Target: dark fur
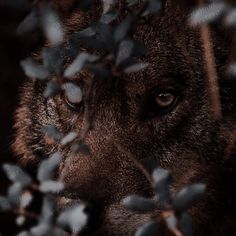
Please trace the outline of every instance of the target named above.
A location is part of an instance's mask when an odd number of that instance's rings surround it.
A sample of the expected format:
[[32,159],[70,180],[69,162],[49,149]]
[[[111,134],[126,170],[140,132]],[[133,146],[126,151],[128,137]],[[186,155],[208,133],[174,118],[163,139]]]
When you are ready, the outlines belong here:
[[[166,1],[162,14],[149,18],[148,22],[139,24],[135,32],[135,38],[144,42],[147,48],[147,52],[144,59],[150,63],[150,67],[146,70],[137,74],[120,78],[112,87],[109,80],[100,80],[95,83],[91,105],[94,112],[94,128],[89,133],[85,141],[91,148],[92,154],[89,158],[81,155],[71,156],[65,150],[65,161],[61,164],[60,175],[66,183],[68,196],[94,202],[102,209],[102,223],[95,235],[104,235],[129,236],[133,235],[137,226],[148,220],[148,215],[141,216],[133,214],[122,208],[119,203],[124,196],[135,193],[152,197],[152,191],[143,174],[139,171],[127,156],[132,155],[140,161],[154,156],[163,167],[169,168],[175,178],[173,192],[188,184],[202,182],[208,185],[206,196],[196,207],[191,209],[195,224],[195,235],[200,236],[215,235],[213,236],[236,235],[235,205],[233,191],[234,187],[232,178],[235,174],[234,161],[224,158],[225,148],[231,144],[235,127],[235,85],[224,76],[226,61],[229,53],[230,37],[219,30],[212,31],[214,48],[221,88],[223,115],[222,122],[214,121],[211,114],[211,108],[208,97],[207,82],[199,31],[188,26],[188,16],[193,5],[179,1]],[[66,132],[71,129],[79,131],[84,127],[85,122],[83,114],[72,113],[65,105],[63,99],[59,96],[47,102],[42,97],[43,86],[35,82],[29,81],[24,84],[21,96],[21,102],[16,114],[16,140],[14,144],[14,150],[23,163],[34,163],[53,151],[44,141],[40,132],[41,126],[54,123],[61,131]],[[147,97],[153,89],[163,84],[176,86],[180,88],[181,99],[177,107],[166,115],[149,118],[145,112]],[[86,16],[73,6],[72,1],[61,1],[57,6],[67,27],[69,33],[82,28],[89,24],[90,20],[96,18],[98,10],[93,11]],[[88,78],[82,77],[77,78],[86,94]],[[69,168],[65,169],[64,164],[69,158],[71,162]]]

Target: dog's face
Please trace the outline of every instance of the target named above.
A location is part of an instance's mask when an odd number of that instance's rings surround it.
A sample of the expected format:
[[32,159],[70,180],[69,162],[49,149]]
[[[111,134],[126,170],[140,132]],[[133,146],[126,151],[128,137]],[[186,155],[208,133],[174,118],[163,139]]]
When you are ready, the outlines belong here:
[[[60,167],[59,174],[66,184],[66,198],[78,199],[97,204],[102,212],[99,219],[102,223],[97,235],[133,235],[137,227],[148,219],[149,215],[141,216],[132,214],[121,207],[119,203],[124,196],[131,194],[140,194],[144,196],[153,197],[152,189],[145,177],[133,162],[132,158],[142,162],[151,158],[156,160],[162,166],[170,169],[175,179],[173,193],[185,185],[197,182],[202,182],[208,184],[208,191],[205,200],[192,213],[199,224],[204,225],[222,210],[215,203],[220,195],[217,191],[222,188],[218,180],[223,165],[222,159],[232,133],[234,121],[233,113],[235,109],[232,96],[232,90],[226,82],[222,83],[227,58],[226,41],[223,35],[219,36],[213,31],[213,38],[217,67],[221,86],[223,119],[220,123],[213,118],[209,99],[208,82],[199,31],[190,27],[187,22],[191,7],[186,4],[167,1],[161,14],[151,18],[146,22],[139,23],[135,32],[135,38],[145,43],[146,53],[143,59],[151,64],[146,70],[118,78],[115,82],[109,78],[95,81],[89,106],[93,113],[93,128],[87,135],[85,141],[91,149],[91,156],[87,157],[82,154],[73,155],[66,150],[64,152],[64,159]],[[38,161],[43,156],[51,153],[56,149],[47,144],[42,137],[41,128],[46,125],[53,124],[64,133],[71,130],[81,132],[86,124],[86,118],[84,110],[75,104],[68,103],[62,95],[46,101],[43,97],[44,85],[29,81],[24,85],[20,107],[17,112],[16,126],[17,130],[14,149],[24,162]],[[64,19],[69,29],[79,30],[87,24],[80,12],[73,11],[72,15]],[[88,90],[89,74],[83,73],[72,81],[81,87],[85,100]],[[208,229],[211,233],[212,227],[208,225]],[[196,229],[199,235],[202,230]]]

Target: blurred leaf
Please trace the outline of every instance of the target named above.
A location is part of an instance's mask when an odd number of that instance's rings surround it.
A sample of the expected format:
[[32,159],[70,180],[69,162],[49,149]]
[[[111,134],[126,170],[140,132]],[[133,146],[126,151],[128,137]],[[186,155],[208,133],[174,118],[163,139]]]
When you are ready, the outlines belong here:
[[20,201],[20,206],[21,208],[25,208],[32,202],[33,198],[33,196],[29,191],[25,191],[21,196]]
[[42,54],[43,60],[43,64],[46,69],[51,73],[55,74],[59,74],[62,72],[63,68],[63,64],[67,56],[71,56],[71,53],[69,49],[60,44],[61,45],[56,45],[58,46],[44,48]]
[[119,42],[124,39],[127,35],[129,31],[133,21],[133,18],[131,16],[127,16],[117,27],[114,32],[114,38],[115,42]]
[[99,21],[100,23],[105,24],[109,24],[116,19],[118,15],[118,11],[114,10],[112,11],[111,11],[105,14],[103,14]]
[[145,214],[146,213],[154,211],[156,209],[156,205],[153,201],[143,197],[135,195],[130,195],[132,196],[129,196],[124,199],[123,198],[122,205],[123,205],[128,209],[133,211],[136,212]]
[[173,179],[170,174],[168,170],[161,168],[157,168],[153,171],[152,178],[153,176],[154,186],[154,190],[158,197],[158,200],[161,205],[166,204],[170,204],[171,202],[171,197],[169,189],[169,185],[172,183]]
[[39,24],[38,20],[38,16],[36,11],[34,10],[30,12],[20,24],[17,29],[17,34],[23,34],[31,32],[37,28]]
[[42,193],[57,193],[61,192],[64,188],[64,184],[62,182],[58,181],[57,181],[47,180],[49,181],[45,181],[40,184],[39,189]]
[[21,226],[25,223],[26,219],[24,216],[18,216],[16,219],[16,224],[19,226]]
[[152,221],[149,221],[139,228],[135,234],[135,236],[157,236],[158,234],[159,226],[156,222]]
[[50,75],[49,71],[43,66],[36,63],[30,58],[26,58],[28,59],[22,60],[20,64],[24,71],[27,76],[33,79],[38,79],[43,80],[47,79]]
[[70,133],[63,137],[63,139],[61,141],[61,145],[66,145],[70,143],[75,140],[78,135],[77,132],[70,132]]
[[41,25],[44,32],[47,38],[51,45],[56,45],[62,42],[63,42],[64,36],[64,30],[62,24],[59,19],[58,15],[56,13],[49,4],[45,4],[43,8],[41,10]]
[[193,25],[197,25],[211,22],[215,20],[223,14],[226,8],[226,6],[224,2],[220,1],[218,2],[213,2],[203,7],[198,8],[193,11],[191,15],[191,24]]
[[45,194],[43,201],[43,203],[41,213],[40,222],[43,223],[41,222],[49,223],[52,219],[54,212],[55,205],[54,204],[53,198],[46,195]]
[[177,193],[173,200],[173,207],[177,212],[181,212],[187,209],[192,206],[192,204],[199,200],[204,194],[206,189],[206,185],[204,184],[199,183],[186,187],[185,187]]
[[30,231],[31,235],[36,236],[47,236],[52,235],[52,229],[51,225],[43,223],[42,224],[38,224],[38,225],[31,228]]
[[156,13],[160,11],[162,4],[161,0],[149,0],[149,3],[147,8],[142,15],[143,16],[147,16],[145,15]]
[[4,164],[3,167],[4,171],[9,179],[10,180],[15,183],[19,183],[23,186],[26,186],[30,184],[32,180],[30,176],[23,171],[19,166],[10,164]]
[[66,227],[67,225],[74,234],[78,234],[86,225],[88,220],[88,216],[86,215],[84,211],[85,207],[84,205],[75,205],[67,209],[60,214],[58,218],[58,222],[61,226]]
[[80,71],[84,66],[87,62],[95,62],[99,57],[95,55],[82,52],[77,57],[67,69],[65,70],[64,75],[64,76],[68,78],[72,77]]
[[225,23],[229,26],[235,26],[236,24],[236,9],[234,8],[230,10],[227,14],[225,19]]
[[58,129],[53,125],[47,125],[45,126],[41,129],[44,134],[48,136],[48,137],[53,139],[57,141],[61,139],[62,137],[62,135]]
[[8,194],[7,192],[8,200],[9,200],[11,204],[17,207],[19,207],[20,203],[21,195],[23,191],[23,186],[18,182],[16,182],[8,188]]
[[54,174],[54,170],[58,167],[62,158],[62,156],[60,152],[56,152],[49,158],[48,159],[41,162],[38,169],[37,178],[40,182],[45,182],[43,181],[51,180]]
[[174,233],[176,232],[177,229],[178,231],[178,222],[177,218],[173,215],[170,216],[165,219],[166,223],[167,226],[170,231]]
[[131,57],[134,47],[134,42],[131,40],[124,40],[119,44],[118,53],[117,51],[116,65],[118,65],[130,57]]
[[128,74],[128,73],[137,72],[143,70],[147,68],[149,64],[147,63],[137,63],[139,64],[135,64],[130,66],[126,68],[125,68],[124,72]]
[[48,82],[45,90],[44,91],[43,96],[47,99],[48,99],[55,96],[61,92],[61,89],[60,84],[59,84],[55,81],[52,80]]
[[193,223],[191,218],[190,215],[186,214],[188,213],[183,213],[182,215],[181,213],[180,222],[180,227],[183,234],[183,236],[191,236],[195,235],[193,233]]
[[0,212],[9,211],[11,209],[11,205],[6,197],[0,196]]

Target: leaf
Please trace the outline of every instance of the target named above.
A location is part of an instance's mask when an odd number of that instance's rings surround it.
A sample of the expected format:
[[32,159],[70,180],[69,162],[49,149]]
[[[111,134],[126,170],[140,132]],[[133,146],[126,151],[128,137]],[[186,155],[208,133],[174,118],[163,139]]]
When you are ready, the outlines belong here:
[[139,1],[140,0],[127,0],[128,6],[129,7],[136,5]]
[[88,216],[86,215],[84,211],[85,207],[84,205],[75,205],[71,207],[62,212],[59,216],[57,220],[60,225],[64,227],[68,226],[70,229],[74,234],[78,234],[86,225],[88,220]]
[[82,52],[77,57],[67,69],[65,70],[64,75],[64,76],[68,78],[72,77],[80,71],[84,66],[87,62],[95,62],[99,57],[95,55]]
[[82,101],[83,97],[82,91],[81,91],[80,87],[74,84],[75,83],[71,83],[67,82],[69,83],[65,83],[62,85],[62,89],[65,91],[65,95],[69,102],[73,103],[78,104]]
[[122,205],[123,205],[128,209],[133,211],[136,212],[145,214],[146,213],[154,211],[156,209],[156,205],[153,201],[140,196],[134,195],[130,195],[132,196],[129,196],[124,199],[123,198]]
[[60,85],[55,81],[52,80],[48,82],[45,90],[44,91],[43,96],[47,99],[48,99],[55,96],[60,93],[61,89]]
[[169,185],[171,184],[173,180],[168,170],[161,168],[157,168],[153,171],[152,178],[153,176],[154,185],[154,187],[153,185],[156,194],[157,194],[159,202],[161,205],[166,204],[170,204],[171,202],[171,197],[169,189]]
[[47,79],[50,75],[49,71],[43,66],[36,63],[30,58],[26,58],[28,59],[22,60],[20,64],[24,71],[27,76],[33,79],[38,79],[43,80]]
[[51,225],[47,224],[38,224],[38,225],[33,227],[30,229],[30,233],[34,236],[45,236],[52,235],[52,229]]
[[124,39],[127,35],[129,31],[133,21],[133,18],[131,16],[127,16],[124,21],[121,22],[117,27],[114,32],[114,38],[115,42],[119,42]]
[[183,234],[183,236],[191,236],[195,235],[193,233],[193,223],[192,219],[189,214],[185,213],[183,213],[183,215],[182,213],[179,221],[180,227],[180,228]]
[[169,230],[174,233],[176,232],[177,229],[178,231],[178,222],[177,218],[173,215],[170,216],[166,218],[165,217],[166,224]]
[[109,24],[116,19],[118,15],[118,11],[114,10],[109,12],[108,12],[105,14],[103,14],[99,21],[100,23],[105,24]]
[[55,207],[54,202],[52,197],[45,195],[43,199],[43,201],[39,223],[43,225],[44,224],[48,225],[48,226],[50,225],[54,215],[54,209]]
[[42,193],[57,193],[61,192],[64,188],[64,184],[62,182],[58,181],[57,181],[47,180],[49,181],[45,181],[40,184],[39,189]]
[[191,17],[191,24],[193,25],[197,25],[205,23],[209,23],[215,20],[223,14],[226,9],[226,6],[224,2],[220,1],[221,2],[214,2],[203,7],[198,8],[192,12]]
[[23,34],[31,32],[37,28],[38,26],[38,19],[37,12],[34,10],[30,12],[20,24],[18,27],[16,32],[20,35]]
[[128,73],[137,72],[143,70],[147,68],[149,64],[147,63],[137,63],[139,64],[135,64],[130,66],[126,68],[125,68],[124,72],[128,74]]
[[64,36],[64,30],[62,24],[59,19],[59,18],[55,12],[51,7],[49,4],[45,4],[45,5],[41,11],[41,26],[44,32],[44,33],[51,45],[56,45],[62,42],[63,42]]
[[27,231],[23,231],[19,233],[15,236],[33,236]]
[[42,54],[43,59],[43,63],[44,67],[51,73],[60,75],[63,69],[63,64],[66,58],[71,56],[71,53],[69,48],[70,47],[66,48],[61,44],[53,47],[44,48]]
[[234,26],[236,23],[236,10],[234,7],[233,9],[229,11],[227,15],[226,14],[225,23],[229,26]]
[[8,188],[8,194],[7,194],[9,202],[13,205],[17,207],[19,207],[20,203],[21,195],[23,190],[23,186],[18,182],[15,183]]
[[134,47],[134,42],[131,40],[123,40],[119,45],[116,61],[116,65],[118,65],[130,57],[131,57]]
[[61,139],[62,137],[62,135],[58,129],[53,125],[48,125],[44,126],[41,130],[42,132],[50,138],[51,138],[57,141]]
[[59,165],[62,158],[62,156],[60,152],[56,152],[49,158],[48,159],[41,162],[38,169],[37,178],[40,182],[43,182],[49,180],[53,177],[54,173],[53,173],[54,171],[58,166]]
[[0,212],[9,211],[11,209],[11,205],[6,197],[0,196]]
[[26,186],[30,184],[32,180],[30,176],[23,171],[19,166],[10,164],[4,164],[3,167],[4,171],[6,174],[9,180],[10,180],[15,183],[19,183],[23,186]]
[[21,196],[20,201],[20,206],[21,208],[25,208],[32,202],[33,198],[33,196],[29,191],[25,191]]
[[162,4],[163,3],[159,0],[149,0],[149,3],[147,8],[142,15],[143,16],[144,16],[155,13],[159,12],[161,8]]
[[23,216],[18,216],[16,219],[16,223],[18,226],[22,226],[25,222],[26,218]]
[[63,145],[63,146],[68,144],[75,140],[78,135],[77,132],[71,132],[64,137],[63,138],[61,141],[61,145]]
[[139,228],[138,229],[135,234],[135,236],[157,236],[158,234],[159,226],[156,222],[152,221],[150,221],[146,223]]
[[177,212],[181,212],[187,209],[192,206],[193,202],[194,203],[201,198],[204,194],[206,189],[206,185],[204,184],[198,183],[184,188],[177,193],[173,201],[173,207]]

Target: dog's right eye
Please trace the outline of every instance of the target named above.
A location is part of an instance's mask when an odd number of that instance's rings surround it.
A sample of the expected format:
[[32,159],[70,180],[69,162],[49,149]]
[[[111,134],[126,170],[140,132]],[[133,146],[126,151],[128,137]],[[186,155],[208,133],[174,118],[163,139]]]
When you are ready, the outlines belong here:
[[79,103],[74,103],[70,101],[69,100],[65,95],[64,98],[65,103],[70,110],[77,112],[81,112],[83,110],[84,106],[84,102],[82,101]]
[[83,108],[84,107],[83,96],[82,92],[79,86],[78,86],[74,84],[69,82],[70,83],[67,83],[63,84],[63,98],[68,108],[76,112],[80,112]]

